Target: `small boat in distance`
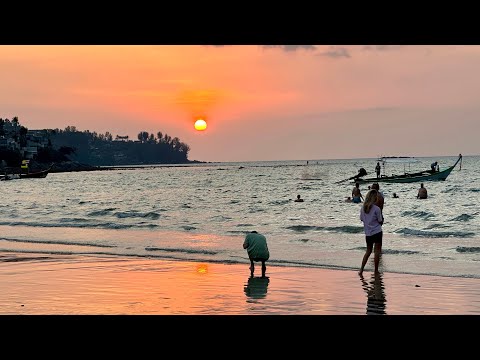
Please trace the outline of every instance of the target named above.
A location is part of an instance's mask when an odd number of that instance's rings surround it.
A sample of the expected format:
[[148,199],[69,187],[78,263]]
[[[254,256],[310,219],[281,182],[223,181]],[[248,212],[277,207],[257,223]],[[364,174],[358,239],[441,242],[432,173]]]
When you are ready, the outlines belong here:
[[51,169],[51,166],[49,169],[37,172],[29,173],[23,173],[19,174],[20,178],[20,179],[29,178],[45,178],[48,174]]
[[37,178],[43,178],[47,177],[48,174],[51,169],[51,166],[49,169],[41,171],[36,172],[20,173],[7,173],[7,171],[4,175],[0,175],[0,181],[3,181],[16,179]]
[[[367,174],[364,168],[360,169],[358,174],[347,179],[337,182],[337,184],[344,181],[353,180],[353,182],[364,183],[376,183],[380,182],[389,183],[412,183],[416,182],[437,181],[445,181],[449,175],[456,166],[462,160],[462,156],[460,153],[458,158],[454,165],[442,171],[432,170],[428,170],[417,172],[412,173],[404,171],[404,174],[387,176],[383,175],[379,177],[364,178]],[[461,164],[460,167],[461,170]]]

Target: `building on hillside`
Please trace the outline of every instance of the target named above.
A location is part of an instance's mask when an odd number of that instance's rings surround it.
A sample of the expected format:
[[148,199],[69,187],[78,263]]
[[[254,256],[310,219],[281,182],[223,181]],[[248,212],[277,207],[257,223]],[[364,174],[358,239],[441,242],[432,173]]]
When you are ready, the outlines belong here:
[[0,136],[0,148],[12,150],[19,150],[20,148],[19,144],[13,138],[2,136]]

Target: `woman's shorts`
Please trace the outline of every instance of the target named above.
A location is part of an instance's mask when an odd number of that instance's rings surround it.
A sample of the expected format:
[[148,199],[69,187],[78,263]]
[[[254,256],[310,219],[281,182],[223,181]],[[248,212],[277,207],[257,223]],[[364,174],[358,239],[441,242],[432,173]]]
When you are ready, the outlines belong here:
[[382,243],[383,233],[382,231],[378,233],[370,236],[366,236],[366,241],[367,245],[373,245],[374,243],[378,243],[381,245]]

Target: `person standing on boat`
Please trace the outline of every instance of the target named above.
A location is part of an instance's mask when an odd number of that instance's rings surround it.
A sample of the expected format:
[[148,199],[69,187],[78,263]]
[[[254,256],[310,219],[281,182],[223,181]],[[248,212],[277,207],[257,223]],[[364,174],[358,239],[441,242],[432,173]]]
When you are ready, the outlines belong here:
[[431,168],[432,172],[436,172],[437,170],[437,166],[438,162],[436,160],[435,162],[431,164]]
[[352,191],[352,202],[355,203],[359,203],[364,200],[360,190],[359,187],[359,182],[355,183],[355,186]]
[[426,188],[424,188],[424,184],[422,182],[418,191],[417,198],[418,199],[427,199],[428,196]]
[[378,161],[377,164],[375,168],[376,172],[377,179],[378,178],[380,178],[381,167]]
[[373,189],[367,193],[365,201],[360,210],[360,220],[363,222],[366,239],[367,248],[363,258],[361,267],[358,274],[362,275],[364,268],[373,249],[375,244],[374,255],[375,274],[378,274],[379,263],[383,236],[382,227],[384,220],[381,209],[376,204],[378,194],[377,190]]

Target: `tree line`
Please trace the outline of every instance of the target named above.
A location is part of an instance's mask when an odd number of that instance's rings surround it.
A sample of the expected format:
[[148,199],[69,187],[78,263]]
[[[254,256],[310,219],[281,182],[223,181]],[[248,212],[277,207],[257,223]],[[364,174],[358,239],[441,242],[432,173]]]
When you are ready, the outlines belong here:
[[[44,129],[39,133],[48,140],[48,145],[44,147],[39,146],[34,159],[39,162],[58,162],[71,160],[95,166],[135,165],[146,164],[170,164],[189,163],[188,154],[191,146],[181,141],[178,137],[173,137],[160,131],[155,134],[144,131],[138,132],[137,141],[130,140],[128,136],[116,136],[115,140],[110,132],[103,133],[92,132],[88,130],[80,131],[74,126],[68,126],[64,129]],[[0,137],[12,139],[23,149],[27,143],[27,128],[19,124],[18,117],[14,117],[12,120],[0,118]],[[22,160],[21,151],[17,149],[0,148],[0,160],[5,160],[9,166],[17,166]],[[18,131],[14,132],[4,131],[4,124],[14,124]]]
[[103,133],[91,132],[87,130],[79,132],[75,126],[68,126],[63,130],[59,129],[49,130],[49,137],[54,147],[59,148],[64,148],[68,147],[73,149],[70,157],[74,160],[96,166],[132,165],[143,164],[166,164],[189,163],[188,156],[191,147],[188,144],[181,142],[178,137],[172,137],[159,131],[155,134],[142,131],[137,135],[138,141],[129,140],[128,136],[117,136],[113,141],[113,135],[109,132]]

